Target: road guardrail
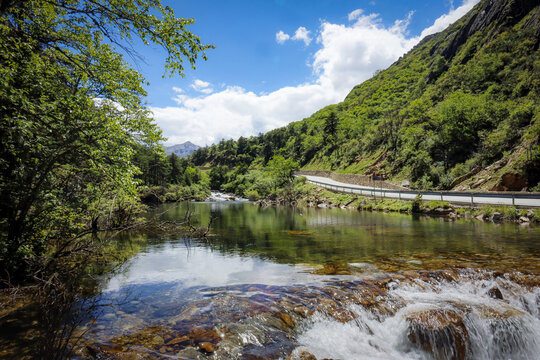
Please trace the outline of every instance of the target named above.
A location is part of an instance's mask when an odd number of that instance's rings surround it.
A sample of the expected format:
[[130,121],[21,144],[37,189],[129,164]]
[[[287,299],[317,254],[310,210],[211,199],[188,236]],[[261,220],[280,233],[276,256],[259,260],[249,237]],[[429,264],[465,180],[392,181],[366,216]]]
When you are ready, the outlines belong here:
[[311,180],[306,176],[307,182],[338,192],[365,196],[387,198],[393,198],[403,200],[413,200],[420,194],[423,200],[435,200],[444,201],[457,204],[467,204],[471,206],[480,205],[506,205],[520,207],[540,207],[540,193],[518,193],[514,192],[508,193],[501,193],[499,192],[487,193],[455,192],[447,191],[430,191],[400,190],[382,189],[373,187],[337,185]]

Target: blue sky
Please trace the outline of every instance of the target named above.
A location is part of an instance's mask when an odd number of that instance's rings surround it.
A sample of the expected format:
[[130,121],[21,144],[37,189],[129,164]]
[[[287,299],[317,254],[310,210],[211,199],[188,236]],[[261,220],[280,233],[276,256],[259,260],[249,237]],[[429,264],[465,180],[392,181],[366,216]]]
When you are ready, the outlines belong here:
[[147,103],[167,139],[166,146],[189,140],[200,145],[210,144],[226,138],[255,135],[306,117],[324,106],[341,101],[353,86],[369,78],[376,70],[385,68],[411,48],[425,35],[441,30],[467,12],[479,0],[458,0],[454,3],[448,0],[383,1],[371,0],[242,0],[219,1],[215,0],[163,1],[172,7],[178,17],[192,17],[197,20],[190,28],[204,43],[216,45],[216,49],[207,51],[208,61],[198,61],[196,70],[186,69],[184,77],[163,78],[165,54],[157,47],[136,48],[145,60],[136,62],[135,66],[149,81]]

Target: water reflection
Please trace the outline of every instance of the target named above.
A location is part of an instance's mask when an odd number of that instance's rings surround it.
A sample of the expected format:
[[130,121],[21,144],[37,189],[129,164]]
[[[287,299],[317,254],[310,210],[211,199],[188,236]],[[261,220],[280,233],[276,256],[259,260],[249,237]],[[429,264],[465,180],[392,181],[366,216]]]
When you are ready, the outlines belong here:
[[[209,247],[204,247],[198,242],[198,246],[186,247],[182,242],[173,242],[149,247],[145,252],[134,257],[119,275],[111,278],[106,285],[105,292],[117,291],[123,287],[136,285],[175,282],[183,287],[206,286],[220,286],[247,283],[287,285],[301,282],[314,281],[317,277],[304,272],[294,272],[294,266],[269,262],[256,257],[241,256],[236,254],[224,254]],[[296,267],[302,271],[302,267]]]
[[[189,211],[193,225],[212,225],[212,236],[201,240],[140,235],[136,238],[137,252],[120,271],[103,278],[101,303],[111,304],[97,321],[85,328],[97,354],[128,353],[134,356],[197,358],[214,352],[215,358],[286,358],[300,345],[321,357],[363,358],[356,355],[372,351],[374,357],[393,353],[399,358],[430,358],[426,348],[408,338],[412,310],[421,302],[427,311],[446,309],[450,303],[454,315],[470,330],[503,319],[520,325],[521,332],[540,334],[537,306],[540,301],[539,273],[540,228],[461,221],[455,222],[396,214],[386,214],[329,209],[261,208],[249,203],[222,203],[167,204],[154,211],[162,220],[182,220]],[[493,303],[486,318],[478,323],[471,297],[479,304]],[[361,337],[369,342],[347,352],[349,339]],[[396,344],[372,345],[378,341],[385,341],[389,329],[394,329]],[[494,335],[489,331],[480,339],[466,339],[468,345],[481,344]],[[487,291],[497,286],[506,300],[493,299]],[[524,354],[535,353],[540,346],[532,343],[524,347]],[[334,349],[324,341],[345,340],[342,348]],[[498,306],[508,306],[509,299],[514,310],[494,312]],[[380,339],[369,332],[382,330]],[[434,354],[440,344],[432,344]],[[524,326],[518,315],[529,322]],[[464,298],[449,295],[465,293]],[[129,235],[125,240],[122,244],[129,244]],[[513,331],[503,328],[505,334]]]
[[408,215],[350,211],[338,209],[318,209],[260,208],[252,204],[203,203],[199,204],[176,204],[166,205],[167,212],[163,215],[164,219],[177,219],[183,217],[188,208],[193,212],[193,220],[201,225],[207,225],[212,217],[212,230],[216,236],[202,246],[225,253],[259,258],[287,264],[309,263],[320,264],[331,262],[366,262],[379,263],[381,259],[432,255],[433,257],[460,258],[477,254],[494,255],[494,259],[501,255],[518,257],[527,256],[537,256],[540,252],[540,228],[532,226],[517,226],[513,224],[494,224],[475,221],[448,221],[443,219],[415,218]]

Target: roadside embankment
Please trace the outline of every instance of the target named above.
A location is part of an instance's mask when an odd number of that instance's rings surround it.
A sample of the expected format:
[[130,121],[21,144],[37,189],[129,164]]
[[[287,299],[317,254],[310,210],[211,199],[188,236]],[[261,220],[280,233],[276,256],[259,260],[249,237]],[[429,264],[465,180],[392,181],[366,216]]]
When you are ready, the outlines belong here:
[[288,196],[260,200],[256,202],[261,206],[279,206],[277,205],[304,207],[331,208],[340,208],[344,209],[389,212],[413,213],[436,217],[444,217],[450,219],[472,219],[495,222],[512,222],[524,224],[540,223],[540,209],[518,209],[513,206],[478,206],[474,207],[453,205],[445,201],[424,201],[419,197],[412,201],[362,196],[332,192],[328,190],[308,183],[306,183],[299,187],[295,188],[295,193]]

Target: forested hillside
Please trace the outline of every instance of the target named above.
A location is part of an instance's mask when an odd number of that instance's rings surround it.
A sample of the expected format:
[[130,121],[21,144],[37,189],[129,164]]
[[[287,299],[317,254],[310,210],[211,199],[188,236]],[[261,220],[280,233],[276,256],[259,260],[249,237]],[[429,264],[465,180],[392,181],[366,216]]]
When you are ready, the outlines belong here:
[[200,149],[191,156],[196,165],[225,165],[239,173],[265,165],[275,154],[292,159],[305,169],[319,169],[364,174],[385,173],[394,181],[409,179],[417,188],[513,190],[539,190],[540,170],[540,50],[540,1],[510,0],[482,1],[465,16],[442,32],[425,38],[412,50],[388,68],[353,89],[343,102],[321,109],[308,118],[256,137],[224,141],[216,145]]

